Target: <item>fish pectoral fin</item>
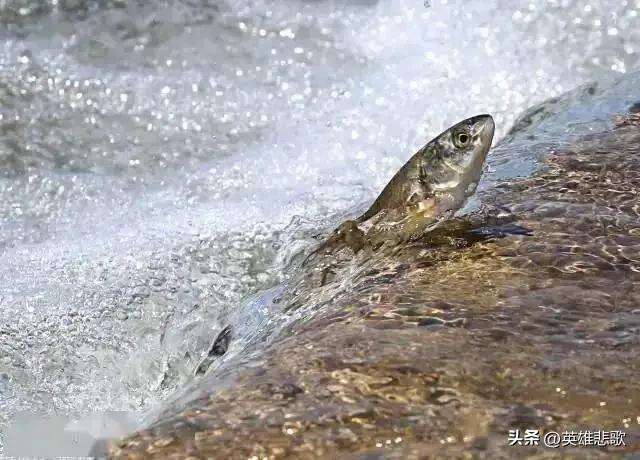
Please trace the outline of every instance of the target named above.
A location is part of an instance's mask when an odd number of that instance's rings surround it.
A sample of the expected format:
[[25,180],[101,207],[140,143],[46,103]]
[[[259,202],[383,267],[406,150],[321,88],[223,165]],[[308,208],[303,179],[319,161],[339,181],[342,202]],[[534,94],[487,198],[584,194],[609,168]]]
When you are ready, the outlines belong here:
[[421,200],[418,204],[417,211],[424,215],[428,214],[430,215],[434,215],[436,211],[437,203],[434,197]]

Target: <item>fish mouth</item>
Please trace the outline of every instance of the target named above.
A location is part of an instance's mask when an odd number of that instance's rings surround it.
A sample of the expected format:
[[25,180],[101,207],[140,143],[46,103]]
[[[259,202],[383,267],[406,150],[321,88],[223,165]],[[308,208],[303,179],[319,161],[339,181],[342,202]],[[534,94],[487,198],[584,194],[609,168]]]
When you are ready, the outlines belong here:
[[474,130],[477,135],[479,135],[483,145],[485,145],[487,150],[488,150],[491,144],[495,130],[495,123],[491,115],[487,114],[481,114],[483,115],[478,115],[469,119],[472,126],[474,126]]

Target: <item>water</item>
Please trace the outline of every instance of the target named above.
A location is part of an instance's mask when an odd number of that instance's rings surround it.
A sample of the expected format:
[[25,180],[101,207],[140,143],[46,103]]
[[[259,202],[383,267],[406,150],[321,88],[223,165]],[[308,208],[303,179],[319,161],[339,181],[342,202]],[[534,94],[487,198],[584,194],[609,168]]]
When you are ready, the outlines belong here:
[[[640,2],[480,2],[264,2],[156,1],[10,1],[0,3],[0,248],[3,258],[0,281],[0,428],[21,412],[77,415],[97,411],[147,411],[186,382],[215,336],[247,297],[285,280],[291,260],[346,213],[365,208],[397,168],[426,140],[460,119],[485,111],[495,116],[498,139],[504,136],[522,109],[587,82],[606,80],[638,68]],[[537,165],[535,155],[512,154],[498,148],[490,157],[485,189],[498,178],[529,174]],[[608,96],[597,92],[575,108],[585,120],[608,123]],[[270,311],[259,308],[240,335],[252,333],[268,319]]]

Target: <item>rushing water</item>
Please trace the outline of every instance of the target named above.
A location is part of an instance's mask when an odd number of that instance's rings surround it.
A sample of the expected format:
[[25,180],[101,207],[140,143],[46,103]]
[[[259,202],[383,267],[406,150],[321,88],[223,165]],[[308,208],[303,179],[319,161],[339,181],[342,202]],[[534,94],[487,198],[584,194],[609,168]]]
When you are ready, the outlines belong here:
[[[524,108],[587,82],[602,80],[637,68],[640,45],[640,1],[551,1],[547,2],[465,1],[258,2],[81,0],[0,1],[0,253],[0,428],[4,429],[17,412],[79,415],[100,410],[146,411],[187,381],[214,337],[248,296],[281,283],[293,256],[311,244],[313,235],[333,226],[346,211],[363,208],[418,146],[459,119],[485,111],[494,115],[500,139]],[[498,149],[489,157],[490,179],[531,173],[537,158]],[[572,113],[604,123],[616,107],[608,105],[606,93],[596,106],[578,104]],[[239,334],[249,334],[270,318],[269,309],[250,302],[254,307]],[[562,117],[544,129],[557,135],[580,127],[562,126]],[[576,92],[577,101],[590,91],[586,89]]]

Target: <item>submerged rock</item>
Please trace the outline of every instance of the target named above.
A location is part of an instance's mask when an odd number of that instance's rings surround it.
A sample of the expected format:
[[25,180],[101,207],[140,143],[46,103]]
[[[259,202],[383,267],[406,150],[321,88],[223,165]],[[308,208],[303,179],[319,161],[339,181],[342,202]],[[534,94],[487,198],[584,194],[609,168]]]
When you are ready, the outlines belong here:
[[[224,385],[203,379],[197,395],[170,406],[146,429],[110,445],[111,458],[408,458],[472,456],[486,458],[558,455],[596,458],[640,450],[640,358],[636,350],[640,341],[637,310],[640,298],[640,127],[630,116],[619,119],[615,128],[587,136],[547,154],[544,168],[530,177],[512,180],[480,194],[481,210],[452,221],[423,237],[376,249],[344,249],[321,258],[299,272],[282,291],[278,301],[291,319],[248,366],[239,364],[225,370]],[[509,429],[538,429],[545,431],[623,430],[625,447],[566,446],[551,450],[541,445],[508,447]]]

